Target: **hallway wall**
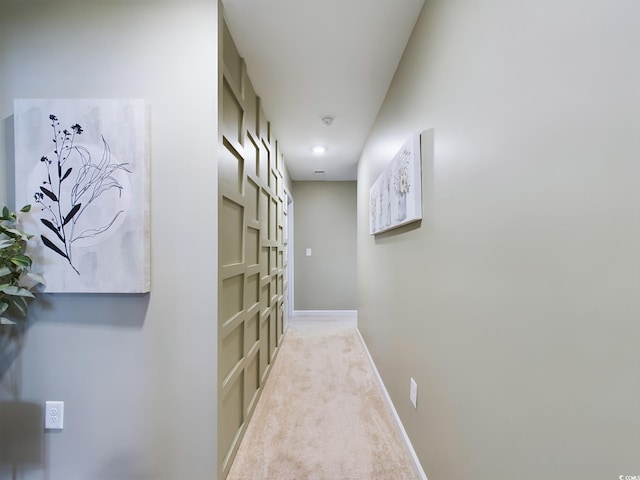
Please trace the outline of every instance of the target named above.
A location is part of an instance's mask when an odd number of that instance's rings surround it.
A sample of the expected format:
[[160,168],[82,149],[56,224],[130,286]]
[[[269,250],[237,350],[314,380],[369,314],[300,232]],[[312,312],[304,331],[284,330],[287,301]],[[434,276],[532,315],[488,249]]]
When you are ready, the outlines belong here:
[[227,475],[280,347],[284,330],[285,259],[284,250],[286,168],[274,132],[264,113],[260,97],[256,95],[243,60],[225,24],[221,30],[222,55],[220,69],[223,74],[220,90],[220,149],[219,172],[219,307],[218,321],[219,381],[218,416],[220,423],[218,442],[219,479]]
[[[358,171],[358,242],[359,326],[429,479],[604,479],[640,473],[640,227],[640,138],[638,134],[640,67],[638,56],[640,3],[630,0],[605,4],[592,1],[491,1],[427,0],[363,152]],[[433,140],[424,142],[424,217],[418,228],[405,228],[374,237],[368,235],[368,194],[371,185],[410,133],[433,128]],[[418,410],[409,403],[410,376],[418,383]]]
[[[356,310],[357,300],[357,256],[356,252],[357,192],[356,182],[305,181],[293,183],[294,209],[294,310]],[[306,248],[311,248],[312,256],[306,256]]]
[[[32,480],[115,479],[193,480],[216,478],[217,324],[217,109],[217,2],[206,0],[179,0],[104,2],[2,0],[0,20],[0,203],[13,202],[13,98],[144,98],[151,111],[151,160],[152,218],[151,293],[147,295],[44,294],[32,310],[32,323],[21,344],[0,335],[0,411],[10,401],[32,402],[41,416],[45,400],[65,400],[65,428],[61,432],[43,433],[41,418],[36,418],[36,432],[43,436],[28,448],[42,449],[35,464],[14,467],[7,459],[6,444],[0,457],[0,479]],[[23,431],[24,424],[0,426],[2,433],[13,426]]]

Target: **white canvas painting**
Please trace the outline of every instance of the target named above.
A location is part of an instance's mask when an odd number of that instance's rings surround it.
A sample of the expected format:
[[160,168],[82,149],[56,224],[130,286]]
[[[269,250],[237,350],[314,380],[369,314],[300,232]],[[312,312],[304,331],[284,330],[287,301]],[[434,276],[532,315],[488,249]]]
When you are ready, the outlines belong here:
[[377,234],[405,224],[420,220],[422,216],[422,185],[420,139],[419,134],[414,134],[404,144],[387,167],[381,174],[370,189],[370,234]]
[[135,99],[19,99],[14,101],[16,197],[17,208],[30,203],[33,208],[25,221],[24,230],[35,234],[30,251],[34,264],[33,270],[46,278],[45,292],[141,293],[150,291],[149,134],[147,114],[144,101]]

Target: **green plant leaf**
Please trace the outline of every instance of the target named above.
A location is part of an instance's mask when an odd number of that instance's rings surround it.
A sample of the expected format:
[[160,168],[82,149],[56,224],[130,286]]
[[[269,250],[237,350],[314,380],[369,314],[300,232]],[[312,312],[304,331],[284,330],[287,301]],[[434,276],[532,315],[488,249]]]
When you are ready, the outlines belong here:
[[8,295],[19,297],[26,297],[35,298],[34,296],[28,289],[16,286],[10,285],[0,286],[5,288],[0,288],[0,290]]
[[45,279],[40,275],[32,272],[29,272],[25,275],[28,277],[39,284],[46,285]]
[[5,233],[12,238],[22,238],[26,235],[25,234],[19,230],[12,228],[7,228],[6,230],[5,228]]
[[[14,227],[17,222],[17,214],[11,211],[5,206],[2,210],[2,217],[0,221],[0,263],[0,277],[3,282],[0,286],[0,315],[10,310],[12,318],[14,313],[26,317],[29,306],[29,299],[35,297],[30,290],[36,283],[41,283],[42,279],[39,275],[31,276],[29,270],[32,265],[32,259],[24,253],[27,246],[27,240],[33,236]],[[0,324],[8,325],[17,323],[10,318],[0,316]],[[31,205],[24,205],[20,211],[22,213],[29,213]],[[25,274],[31,278],[24,286],[22,282]]]
[[22,297],[15,297],[13,304],[15,306],[22,316],[27,316],[28,306],[28,304],[26,298]]
[[25,255],[18,255],[11,258],[11,262],[19,266],[27,267],[31,266],[32,263],[31,258]]

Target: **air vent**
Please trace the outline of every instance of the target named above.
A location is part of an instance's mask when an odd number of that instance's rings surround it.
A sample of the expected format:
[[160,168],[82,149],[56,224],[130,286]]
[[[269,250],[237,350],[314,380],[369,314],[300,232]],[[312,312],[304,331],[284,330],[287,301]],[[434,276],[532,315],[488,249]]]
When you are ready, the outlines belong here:
[[314,169],[314,174],[319,175],[323,175],[327,172],[323,169],[316,169],[315,171]]

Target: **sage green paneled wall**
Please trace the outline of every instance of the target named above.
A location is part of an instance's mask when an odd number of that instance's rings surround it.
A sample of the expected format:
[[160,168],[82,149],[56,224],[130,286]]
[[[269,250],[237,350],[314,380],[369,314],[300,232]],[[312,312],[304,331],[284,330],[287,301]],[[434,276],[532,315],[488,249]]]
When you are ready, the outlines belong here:
[[[356,310],[357,302],[357,256],[356,252],[357,194],[356,182],[327,182],[318,181],[314,182],[293,182],[294,210],[294,310]],[[306,248],[311,248],[311,256],[306,255]]]
[[[640,473],[640,187],[639,85],[640,5],[637,1],[596,2],[427,0],[358,164],[358,241],[359,327],[430,480],[573,479],[599,480]],[[368,235],[368,192],[373,182],[410,133],[433,128],[433,144],[426,142],[424,217],[419,228],[372,237]],[[409,403],[410,376],[418,383],[418,410]]]
[[31,466],[6,464],[6,445],[0,463],[0,479],[23,480],[216,479],[217,325],[217,217],[217,38],[218,4],[213,0],[180,0],[103,2],[2,0],[0,11],[0,172],[0,202],[13,201],[13,158],[12,119],[14,98],[144,98],[150,107],[151,140],[152,292],[147,295],[48,294],[33,307],[32,324],[20,344],[0,335],[0,411],[7,401],[32,402],[41,415],[45,400],[65,400],[65,429],[58,433],[43,433],[35,443],[43,448],[41,458]]
[[227,28],[224,24],[221,33],[222,55],[220,68],[223,74],[220,89],[221,112],[219,178],[219,337],[219,390],[218,479],[227,475],[278,351],[284,331],[285,257],[284,253],[285,203],[285,173],[284,160],[261,103],[253,88],[244,63]]

